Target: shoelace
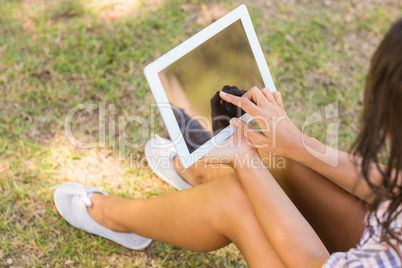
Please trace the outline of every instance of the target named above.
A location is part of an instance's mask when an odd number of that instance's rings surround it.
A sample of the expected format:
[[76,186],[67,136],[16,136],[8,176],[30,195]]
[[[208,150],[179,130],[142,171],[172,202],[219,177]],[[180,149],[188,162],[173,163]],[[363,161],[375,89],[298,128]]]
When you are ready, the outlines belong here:
[[[74,196],[73,197],[72,202],[76,204],[85,204],[87,207],[92,206],[92,203],[90,198],[82,185],[74,183],[67,183],[74,187],[77,191],[76,191]],[[57,185],[50,188],[50,190],[53,190],[58,188],[63,185],[64,188],[66,184],[60,184],[62,185]]]

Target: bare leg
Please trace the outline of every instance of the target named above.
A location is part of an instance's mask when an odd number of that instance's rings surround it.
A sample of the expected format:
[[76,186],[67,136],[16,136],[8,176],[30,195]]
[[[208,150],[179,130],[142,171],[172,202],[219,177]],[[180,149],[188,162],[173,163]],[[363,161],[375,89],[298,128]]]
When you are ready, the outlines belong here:
[[283,267],[282,263],[272,248],[261,228],[253,209],[246,196],[241,185],[233,175],[186,190],[148,200],[132,200],[95,194],[92,197],[93,206],[88,209],[92,217],[98,222],[106,227],[116,231],[125,232],[132,232],[159,241],[164,242],[195,251],[211,251],[225,246],[233,241],[241,251],[251,267]]
[[[266,160],[265,164],[289,197],[306,219],[312,226],[323,242],[326,246],[329,252],[345,251],[355,246],[359,241],[364,229],[363,221],[365,213],[364,204],[358,199],[316,172],[292,160],[286,159],[283,167],[283,158],[273,157],[266,153],[260,152],[262,158]],[[180,161],[176,161],[176,169],[182,177],[191,184],[196,185],[216,179],[223,175],[233,172],[233,169],[223,168],[217,168],[217,166],[205,166],[201,164],[197,166],[193,166],[186,170],[180,167]]]
[[363,220],[366,212],[365,207],[363,202],[357,198],[314,171],[294,161],[287,160],[287,168],[284,175],[279,183],[292,201],[314,229],[327,248],[329,252],[345,251],[357,245],[364,230]]

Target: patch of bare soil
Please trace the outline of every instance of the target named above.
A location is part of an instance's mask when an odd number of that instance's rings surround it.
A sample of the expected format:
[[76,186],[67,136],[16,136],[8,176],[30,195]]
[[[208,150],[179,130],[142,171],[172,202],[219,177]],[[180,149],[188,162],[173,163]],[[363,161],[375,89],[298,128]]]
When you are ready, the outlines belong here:
[[55,137],[49,146],[50,150],[49,160],[52,161],[55,172],[54,178],[60,183],[69,182],[77,182],[86,185],[93,185],[98,186],[106,184],[112,193],[126,193],[135,198],[143,198],[145,193],[158,189],[162,191],[170,191],[172,188],[154,175],[148,167],[142,154],[137,154],[120,159],[118,153],[111,148],[91,149],[81,149],[76,147],[68,142],[64,135],[60,135]]

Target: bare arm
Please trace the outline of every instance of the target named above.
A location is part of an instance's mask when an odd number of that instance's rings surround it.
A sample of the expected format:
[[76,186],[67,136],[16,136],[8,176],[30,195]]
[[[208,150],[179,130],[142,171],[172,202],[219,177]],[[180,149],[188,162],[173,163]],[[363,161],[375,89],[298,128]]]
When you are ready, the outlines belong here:
[[[373,199],[372,192],[364,180],[358,167],[354,162],[360,162],[361,160],[346,153],[324,145],[315,139],[303,135],[287,116],[283,108],[281,96],[278,92],[272,93],[267,89],[263,89],[253,88],[242,97],[238,97],[221,93],[221,97],[225,100],[240,107],[248,113],[252,115],[261,128],[261,132],[257,132],[250,126],[244,122],[238,122],[244,126],[240,127],[244,135],[255,145],[264,151],[273,152],[296,161],[310,168],[319,173],[352,194],[365,201],[371,203]],[[377,169],[373,168],[371,174],[373,182],[381,183],[381,176]]]
[[[287,156],[291,159],[296,161],[310,168],[319,173],[347,191],[364,201],[370,203],[374,202],[374,196],[366,181],[363,178],[360,167],[361,158],[356,157],[347,153],[330,147],[323,144],[316,139],[304,136],[304,142],[298,148],[291,151]],[[380,172],[373,166],[370,175],[372,183],[380,184],[382,179]],[[326,152],[319,157],[311,153],[311,150],[322,151]],[[307,148],[310,148],[310,152]]]

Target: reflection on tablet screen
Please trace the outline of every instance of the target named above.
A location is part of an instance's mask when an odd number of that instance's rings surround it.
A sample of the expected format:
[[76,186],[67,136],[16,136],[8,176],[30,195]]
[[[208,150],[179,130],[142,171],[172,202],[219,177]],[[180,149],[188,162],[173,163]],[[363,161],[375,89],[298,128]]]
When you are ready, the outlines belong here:
[[234,23],[181,58],[176,61],[158,74],[160,78],[168,99],[172,106],[175,115],[184,137],[190,153],[209,140],[212,136],[217,134],[223,127],[228,125],[230,118],[234,116],[239,117],[243,113],[240,109],[222,102],[216,92],[222,90],[225,85],[230,85],[223,90],[231,94],[240,95],[254,86],[261,88],[264,84],[241,21],[239,20]]

